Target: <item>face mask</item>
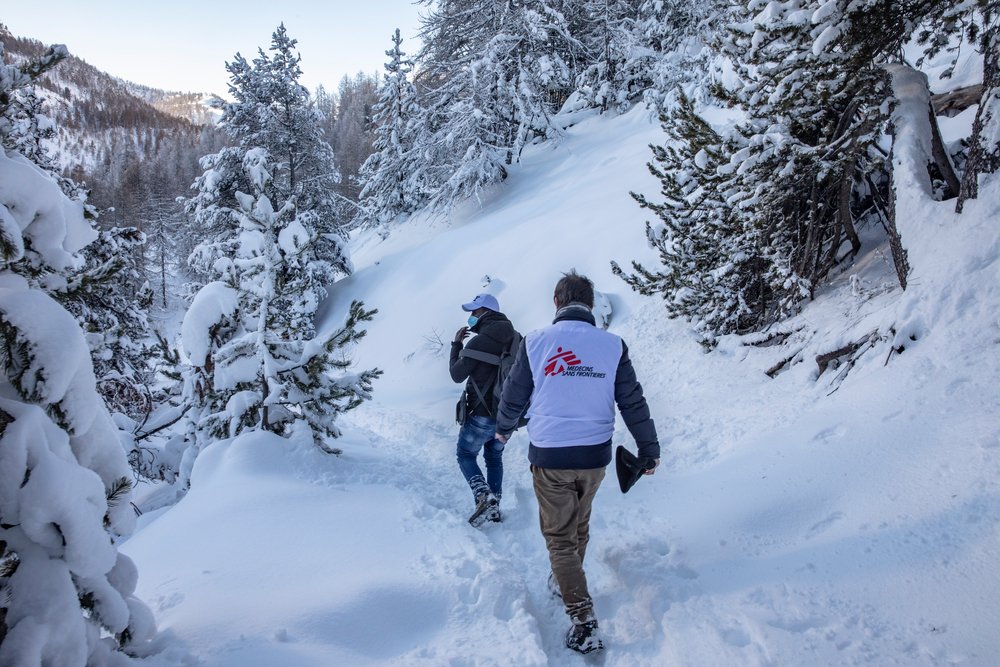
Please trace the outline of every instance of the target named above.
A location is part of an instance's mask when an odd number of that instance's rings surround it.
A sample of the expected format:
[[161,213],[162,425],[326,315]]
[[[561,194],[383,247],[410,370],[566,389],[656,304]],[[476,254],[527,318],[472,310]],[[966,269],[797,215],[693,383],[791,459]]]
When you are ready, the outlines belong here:
[[475,326],[478,322],[479,318],[473,315],[470,315],[468,319],[468,326],[471,328]]

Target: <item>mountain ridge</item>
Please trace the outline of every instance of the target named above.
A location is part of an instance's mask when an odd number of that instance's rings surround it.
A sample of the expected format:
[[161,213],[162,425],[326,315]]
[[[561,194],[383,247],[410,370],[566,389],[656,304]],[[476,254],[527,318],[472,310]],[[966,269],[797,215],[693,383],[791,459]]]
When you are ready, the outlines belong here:
[[[60,65],[41,77],[38,84],[58,130],[48,144],[52,156],[64,170],[78,178],[93,173],[98,165],[110,162],[122,142],[130,143],[139,157],[148,158],[168,135],[195,138],[203,127],[212,127],[222,98],[212,94],[166,91],[122,79],[102,70],[71,53]],[[41,56],[47,47],[43,42],[29,37],[14,36],[5,25],[0,24],[0,39],[4,44],[4,61],[26,61]]]

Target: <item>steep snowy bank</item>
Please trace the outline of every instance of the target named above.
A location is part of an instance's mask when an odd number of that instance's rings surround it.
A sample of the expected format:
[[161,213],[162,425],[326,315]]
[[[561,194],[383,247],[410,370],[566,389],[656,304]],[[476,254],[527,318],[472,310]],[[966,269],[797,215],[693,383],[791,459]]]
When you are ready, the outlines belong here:
[[[789,348],[749,348],[732,338],[706,356],[681,322],[667,321],[657,300],[638,297],[610,273],[609,260],[649,259],[642,232],[643,215],[627,191],[657,187],[643,166],[660,131],[641,108],[615,120],[589,119],[571,128],[561,146],[533,147],[484,207],[444,220],[422,220],[383,243],[363,238],[355,253],[356,275],[338,285],[328,307],[327,326],[336,327],[353,297],[381,310],[355,353],[360,367],[384,368],[373,401],[345,418],[344,456],[334,459],[304,445],[255,436],[211,446],[197,462],[193,490],[177,507],[144,521],[142,530],[123,547],[140,568],[139,595],[151,604],[175,645],[209,665],[576,665],[582,661],[561,646],[566,617],[544,589],[548,566],[528,474],[525,435],[516,435],[506,450],[505,524],[480,532],[464,523],[472,501],[455,463],[453,409],[459,390],[446,375],[447,343],[465,318],[458,306],[479,291],[490,291],[522,332],[545,324],[552,318],[551,289],[561,272],[574,267],[592,277],[614,306],[611,329],[627,340],[666,449],[663,468],[623,497],[610,478],[598,494],[587,566],[608,645],[606,665],[989,664],[1000,649],[1000,579],[995,570],[1000,544],[1000,413],[995,385],[1000,369],[1000,237],[996,230],[1000,194],[994,185],[960,218],[945,204],[910,209],[911,288],[900,294],[883,248],[867,246],[856,271],[838,277],[787,329],[801,331],[799,359],[773,380],[764,374]],[[863,331],[896,325],[907,347],[887,361],[891,340],[861,356],[841,385],[818,373],[813,357]],[[628,444],[627,432],[619,427],[614,442]]]

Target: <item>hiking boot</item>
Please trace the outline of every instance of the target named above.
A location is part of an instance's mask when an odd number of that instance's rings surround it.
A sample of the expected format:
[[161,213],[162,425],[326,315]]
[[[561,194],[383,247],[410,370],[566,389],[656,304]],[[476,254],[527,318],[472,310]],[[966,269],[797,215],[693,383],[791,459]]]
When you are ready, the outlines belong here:
[[567,647],[578,652],[585,654],[604,649],[603,643],[598,634],[598,624],[595,618],[581,623],[574,621],[567,634],[565,643]]
[[484,514],[485,522],[490,523],[498,523],[502,522],[502,514],[498,507],[499,499],[496,499],[496,504],[488,506]]
[[547,587],[552,596],[557,599],[562,600],[561,590],[553,572],[550,571],[547,581]]
[[491,493],[487,492],[476,496],[476,509],[469,518],[468,522],[476,528],[487,522],[500,522],[502,519],[499,508],[499,500]]

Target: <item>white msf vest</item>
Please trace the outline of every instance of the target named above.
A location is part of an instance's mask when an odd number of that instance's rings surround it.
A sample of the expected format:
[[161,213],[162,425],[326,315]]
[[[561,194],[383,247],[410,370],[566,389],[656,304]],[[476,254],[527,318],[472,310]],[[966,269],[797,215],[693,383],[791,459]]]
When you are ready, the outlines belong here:
[[612,438],[615,421],[614,389],[618,365],[622,357],[623,345],[619,337],[582,321],[562,320],[544,329],[531,332],[525,337],[526,352],[532,373],[534,386],[529,409],[528,435],[532,444],[540,448],[551,448],[603,444]]

